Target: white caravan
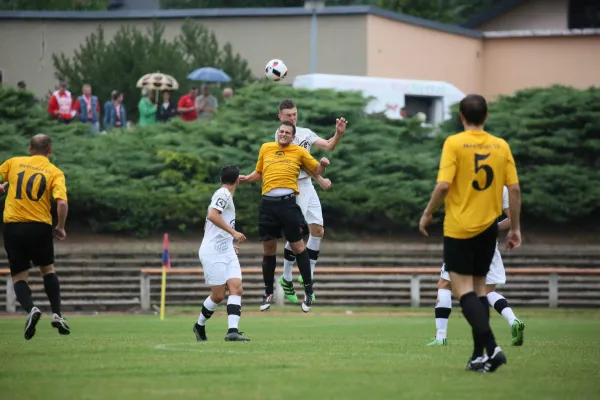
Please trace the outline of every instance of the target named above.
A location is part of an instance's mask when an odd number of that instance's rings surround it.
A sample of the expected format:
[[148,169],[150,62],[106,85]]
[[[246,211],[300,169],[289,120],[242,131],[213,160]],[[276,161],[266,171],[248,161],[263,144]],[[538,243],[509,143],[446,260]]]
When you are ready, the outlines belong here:
[[387,117],[394,119],[402,118],[401,111],[404,107],[407,116],[413,116],[420,112],[426,114],[426,124],[436,125],[445,120],[450,118],[450,106],[460,101],[466,95],[453,85],[447,82],[403,79],[396,79],[324,74],[297,75],[293,83],[293,87],[309,89],[332,89],[340,91],[360,91],[366,97],[374,97],[365,110],[368,113],[379,113],[384,112]]

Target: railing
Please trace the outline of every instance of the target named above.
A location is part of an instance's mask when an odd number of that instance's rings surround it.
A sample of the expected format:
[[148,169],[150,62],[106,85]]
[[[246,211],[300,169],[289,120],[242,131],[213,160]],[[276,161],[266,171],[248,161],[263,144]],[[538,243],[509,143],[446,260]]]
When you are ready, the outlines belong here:
[[[372,267],[368,268],[361,267],[341,268],[322,267],[318,269],[319,281],[325,281],[327,275],[362,275],[369,276],[378,275],[382,276],[403,275],[410,275],[410,306],[415,307],[421,306],[421,280],[423,276],[439,275],[440,268],[402,268],[394,267],[376,268]],[[548,276],[548,307],[557,308],[559,304],[559,275],[579,276],[590,275],[600,276],[600,269],[566,268],[540,268],[506,268],[507,276],[516,275]],[[151,310],[151,275],[161,275],[162,268],[145,268],[141,270],[140,287],[140,300],[142,310]],[[200,268],[168,269],[168,275],[202,275],[204,271]],[[262,275],[262,268],[242,268],[242,275]],[[275,296],[279,305],[283,304],[283,291],[276,281],[278,296]]]

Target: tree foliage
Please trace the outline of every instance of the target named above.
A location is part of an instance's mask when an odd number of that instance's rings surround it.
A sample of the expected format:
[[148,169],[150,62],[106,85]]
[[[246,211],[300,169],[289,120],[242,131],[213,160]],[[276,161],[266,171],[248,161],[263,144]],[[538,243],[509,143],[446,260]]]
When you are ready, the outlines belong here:
[[[324,2],[328,6],[371,5],[417,17],[453,24],[460,23],[497,3],[503,0],[421,0],[417,1],[411,0],[328,0]],[[252,7],[256,8],[263,7],[303,7],[305,0],[161,0],[161,8],[168,9],[221,8]]]
[[47,10],[58,11],[87,11],[106,10],[108,5],[108,0],[9,0],[7,1],[0,2],[0,10],[28,10],[43,11]]
[[[189,123],[176,120],[166,124],[110,133],[93,137],[85,136],[86,127],[80,124],[54,125],[38,106],[24,107],[32,95],[7,88],[0,88],[0,156],[2,160],[26,153],[28,136],[40,131],[50,132],[54,142],[54,162],[66,172],[70,201],[70,220],[85,224],[97,232],[135,232],[142,235],[164,229],[201,230],[210,196],[218,187],[220,165],[235,163],[247,174],[253,170],[261,143],[271,140],[278,126],[277,105],[282,98],[293,98],[299,105],[299,125],[309,127],[326,139],[334,133],[335,117],[343,116],[350,120],[347,131],[335,152],[327,155],[333,163],[324,175],[335,183],[330,191],[319,190],[327,226],[339,231],[386,234],[414,228],[433,188],[443,139],[459,130],[457,114],[442,126],[436,137],[414,120],[392,121],[380,115],[368,116],[362,113],[366,102],[359,93],[340,93],[327,90],[307,91],[276,84],[254,83],[243,89],[229,102],[221,106],[212,119]],[[548,225],[600,219],[600,89],[578,90],[562,87],[528,89],[490,104],[489,130],[508,141],[516,158],[523,194],[523,219]],[[236,194],[237,223],[246,233],[256,233],[260,190],[257,184],[241,185]],[[314,151],[316,158],[327,153]]]
[[200,24],[187,19],[181,27],[180,34],[172,41],[167,41],[164,37],[164,25],[156,21],[144,32],[128,25],[122,26],[111,41],[107,40],[101,27],[94,33],[87,37],[70,58],[63,53],[52,55],[57,77],[66,79],[74,92],[78,94],[83,83],[90,83],[96,95],[103,101],[109,100],[111,91],[118,90],[124,93],[124,100],[129,119],[136,120],[138,115],[137,104],[140,97],[140,90],[134,86],[138,79],[145,74],[158,71],[171,75],[179,82],[180,88],[176,95],[186,93],[191,82],[186,78],[191,71],[204,66],[212,66],[223,69],[232,79],[231,85],[236,88],[254,79],[246,61],[236,54],[229,43],[220,48],[214,34]]

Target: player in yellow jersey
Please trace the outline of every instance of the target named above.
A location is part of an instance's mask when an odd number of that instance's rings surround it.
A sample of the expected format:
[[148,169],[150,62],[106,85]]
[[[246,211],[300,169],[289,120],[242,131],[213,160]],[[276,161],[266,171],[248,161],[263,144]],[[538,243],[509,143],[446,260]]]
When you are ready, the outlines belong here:
[[273,297],[276,262],[277,239],[282,237],[282,230],[294,253],[303,281],[305,292],[305,298],[301,306],[303,312],[309,312],[312,304],[312,297],[313,293],[310,260],[303,241],[303,232],[307,224],[301,210],[296,201],[296,197],[299,193],[298,186],[298,177],[301,167],[318,175],[323,174],[330,161],[326,157],[317,162],[304,147],[292,144],[296,133],[296,127],[292,122],[283,121],[277,134],[277,141],[263,144],[260,150],[255,170],[249,175],[240,177],[240,182],[256,182],[262,179],[262,199],[259,211],[259,232],[260,238],[263,243],[263,260],[262,267],[265,286],[265,292],[260,310],[264,311],[269,310]]
[[503,186],[508,187],[509,197],[510,228],[507,238],[507,248],[519,247],[521,242],[520,223],[520,191],[516,167],[510,148],[507,142],[484,131],[483,126],[488,114],[486,99],[479,95],[468,95],[460,103],[460,115],[465,131],[447,138],[443,147],[436,187],[419,223],[420,231],[427,236],[426,226],[430,223],[433,214],[445,200],[444,239],[444,256],[445,268],[450,274],[454,295],[459,299],[463,314],[472,328],[474,343],[473,354],[467,365],[467,370],[482,372],[493,372],[501,365],[506,363],[506,357],[496,342],[489,323],[489,311],[485,280],[494,256],[498,231],[497,218],[502,212],[502,202]]
[[[66,183],[64,173],[50,162],[49,157],[52,152],[51,139],[47,135],[39,134],[31,138],[29,150],[31,156],[23,157],[14,157],[4,162],[0,167],[0,174],[4,183],[0,186],[0,193],[5,193],[8,184],[4,213],[4,244],[9,262],[14,291],[18,301],[28,313],[24,336],[27,341],[35,335],[36,327],[42,313],[33,303],[31,292],[28,282],[29,270],[32,265],[39,267],[43,277],[45,291],[51,304],[52,316],[51,325],[56,328],[61,335],[69,335],[70,328],[61,314],[60,284],[54,269],[54,252],[53,235],[55,230],[57,239],[62,240],[66,239],[65,224],[68,211]],[[51,197],[57,202],[58,224],[54,230],[52,224]]]

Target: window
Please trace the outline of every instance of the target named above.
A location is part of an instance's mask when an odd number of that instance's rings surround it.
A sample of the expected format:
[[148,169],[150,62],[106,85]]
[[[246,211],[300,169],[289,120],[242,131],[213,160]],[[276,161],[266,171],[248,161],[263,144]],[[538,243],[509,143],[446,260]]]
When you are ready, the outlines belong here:
[[443,121],[443,97],[405,95],[405,107],[409,117],[412,117],[421,112],[426,115],[426,123],[435,125]]
[[600,28],[600,1],[596,0],[572,0],[569,2],[568,19],[568,23],[569,29]]

